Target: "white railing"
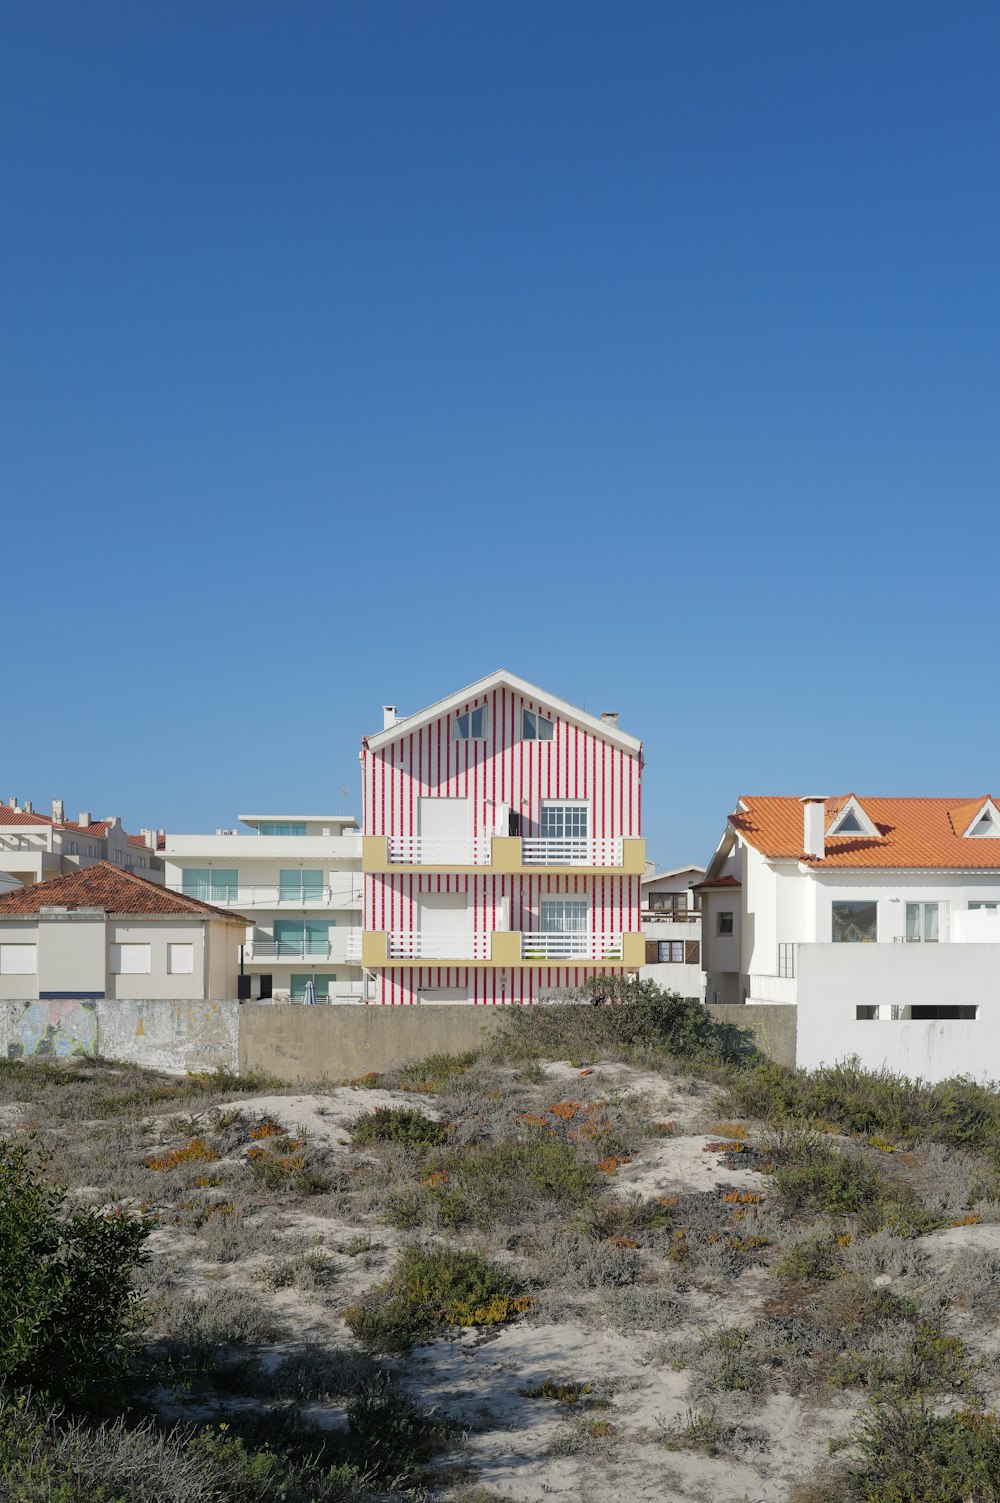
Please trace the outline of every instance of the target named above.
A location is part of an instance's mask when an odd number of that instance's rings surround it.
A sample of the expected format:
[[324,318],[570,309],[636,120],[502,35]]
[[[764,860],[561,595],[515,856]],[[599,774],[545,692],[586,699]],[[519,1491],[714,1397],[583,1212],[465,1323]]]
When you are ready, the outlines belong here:
[[692,910],[684,910],[676,911],[644,908],[641,912],[641,921],[643,929],[652,924],[667,924],[688,925],[700,923],[702,915],[700,911]]
[[315,889],[263,884],[237,885],[222,885],[215,894],[209,890],[203,896],[180,883],[169,883],[166,890],[196,898],[217,907],[250,908],[271,908],[294,907],[343,909],[361,907],[363,899],[360,886],[323,886]]
[[491,857],[491,839],[487,836],[462,837],[458,836],[393,836],[388,837],[388,858],[391,863],[437,865],[489,865]]
[[346,941],[346,958],[349,963],[360,964],[362,949],[362,932],[360,928],[353,928],[347,932]]
[[387,932],[387,959],[424,959],[433,960],[468,959],[488,959],[490,952],[490,934],[483,931],[420,930]]
[[523,932],[521,938],[521,959],[544,962],[585,959],[621,959],[623,951],[623,941],[621,932],[561,932]]
[[797,980],[793,977],[770,975],[750,975],[747,1001],[753,1003],[776,1004],[795,1004],[797,1000]]
[[524,837],[522,841],[522,864],[527,865],[571,865],[609,867],[622,866],[622,838],[602,838],[598,839],[578,838]]

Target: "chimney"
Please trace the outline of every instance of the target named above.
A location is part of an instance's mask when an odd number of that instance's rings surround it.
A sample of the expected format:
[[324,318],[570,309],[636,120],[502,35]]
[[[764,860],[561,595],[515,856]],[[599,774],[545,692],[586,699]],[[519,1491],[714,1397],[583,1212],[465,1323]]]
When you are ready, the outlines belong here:
[[616,727],[618,722],[619,712],[602,712],[601,716],[601,720],[608,725],[612,727]]
[[147,847],[154,850],[157,848],[157,831],[153,829],[142,828],[140,832]]
[[78,822],[81,828],[84,828],[89,826],[91,822],[91,816],[90,812],[84,811],[79,814]]
[[383,729],[391,728],[396,723],[397,717],[397,707],[394,705],[383,705]]
[[18,802],[16,796],[11,796],[8,802],[8,807],[13,810],[18,810]]
[[34,812],[33,807],[33,803],[30,801],[26,801],[24,806],[24,812],[31,814]]
[[825,796],[809,796],[802,799],[804,815],[803,840],[803,851],[806,856],[823,859],[825,855]]
[[60,799],[53,798],[51,802],[51,813],[53,822],[61,825],[64,821],[64,802]]

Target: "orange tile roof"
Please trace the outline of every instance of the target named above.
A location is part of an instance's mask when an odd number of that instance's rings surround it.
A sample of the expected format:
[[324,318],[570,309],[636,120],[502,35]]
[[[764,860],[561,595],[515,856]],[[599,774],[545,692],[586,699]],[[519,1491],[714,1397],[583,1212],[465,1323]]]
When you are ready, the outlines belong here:
[[206,916],[223,918],[245,926],[245,919],[191,897],[169,891],[145,878],[103,861],[77,872],[0,895],[0,919],[37,914],[42,906],[103,909],[107,913],[127,915]]
[[49,825],[53,822],[47,817],[20,809],[15,810],[6,805],[0,803],[0,827],[16,825]]
[[698,884],[694,884],[692,890],[698,891],[706,889],[721,888],[740,888],[742,884],[737,878],[731,875],[726,875],[707,881]]
[[[864,835],[826,836],[824,859],[803,856],[803,804],[796,796],[746,796],[740,800],[742,807],[730,816],[730,823],[743,839],[768,859],[800,860],[817,867],[856,869],[963,869],[1000,870],[1000,838],[963,838],[961,833],[989,797],[986,793],[979,798],[891,797],[856,796],[858,803],[880,832],[879,839]],[[827,800],[828,810],[841,808],[849,795]],[[970,811],[962,824],[962,812]]]

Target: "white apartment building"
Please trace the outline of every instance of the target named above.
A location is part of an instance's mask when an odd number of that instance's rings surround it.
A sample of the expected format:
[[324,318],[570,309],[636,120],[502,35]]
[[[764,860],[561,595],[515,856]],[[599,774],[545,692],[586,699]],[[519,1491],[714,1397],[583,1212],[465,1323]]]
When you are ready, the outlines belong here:
[[213,835],[165,834],[162,851],[167,888],[243,916],[247,924],[242,957],[243,978],[242,995],[304,1001],[311,980],[318,1002],[362,1002],[361,939],[362,896],[361,841],[356,818],[345,815],[243,814],[238,819],[248,830],[220,829]]
[[641,922],[645,943],[645,962],[640,972],[641,978],[654,980],[658,986],[686,997],[702,1000],[704,995],[704,974],[701,961],[701,906],[698,885],[705,875],[705,867],[694,865],[658,872],[652,864],[641,880]]
[[15,796],[0,806],[0,888],[11,886],[1,878],[5,875],[23,887],[92,866],[105,861],[154,882],[163,883],[163,866],[157,847],[162,832],[147,829],[137,836],[126,833],[117,815],[95,820],[89,811],[82,811],[76,820],[67,819],[62,799],[51,800],[51,815],[41,814],[29,800],[20,805]]
[[857,1055],[866,1065],[935,1080],[962,1073],[1000,1078],[1000,806],[993,797],[961,798],[863,797],[852,794],[835,797],[741,797],[700,887],[707,1002],[793,1004],[797,1009],[797,1062],[807,1068]]

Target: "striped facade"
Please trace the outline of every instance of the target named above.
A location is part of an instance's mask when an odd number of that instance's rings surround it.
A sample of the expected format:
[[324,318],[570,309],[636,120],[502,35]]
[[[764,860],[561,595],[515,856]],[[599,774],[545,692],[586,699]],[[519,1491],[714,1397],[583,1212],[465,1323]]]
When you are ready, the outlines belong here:
[[[642,745],[611,727],[500,673],[469,689],[467,697],[443,701],[439,712],[412,716],[362,745],[363,833],[365,837],[420,837],[421,799],[466,800],[470,834],[488,841],[493,834],[507,833],[507,810],[516,815],[521,840],[543,835],[542,810],[547,801],[586,806],[587,833],[602,851],[624,838],[636,845],[641,835]],[[494,871],[488,858],[480,871],[450,871],[441,863],[426,871],[367,871],[364,880],[364,930],[405,936],[420,927],[423,894],[466,894],[470,933],[483,938],[475,953],[489,954],[487,937],[501,930],[529,934],[541,929],[543,900],[560,896],[587,901],[589,926],[594,935],[639,933],[641,871],[616,872],[611,863],[586,873],[547,870],[544,862],[527,873]],[[411,1004],[423,989],[454,989],[475,1004],[532,1003],[554,990],[580,985],[587,977],[627,969],[623,964],[577,962],[509,967],[446,965],[381,966],[375,973],[374,1003]],[[455,717],[483,708],[486,714],[484,739],[456,739]],[[540,714],[552,723],[551,739],[525,739],[524,712]]]

